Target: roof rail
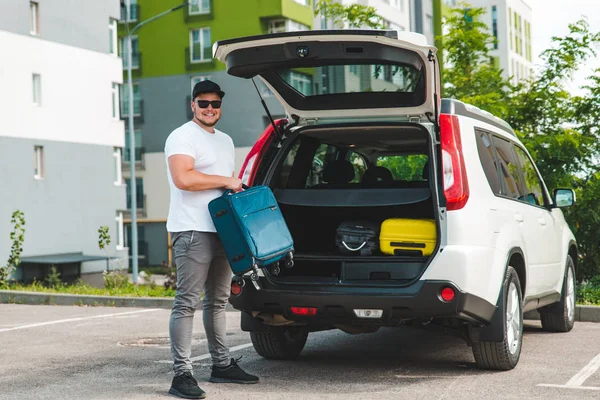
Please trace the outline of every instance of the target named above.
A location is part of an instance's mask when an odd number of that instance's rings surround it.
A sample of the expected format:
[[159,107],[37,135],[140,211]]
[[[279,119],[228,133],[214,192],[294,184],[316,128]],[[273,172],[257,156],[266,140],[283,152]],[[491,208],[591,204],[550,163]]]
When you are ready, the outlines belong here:
[[477,107],[455,99],[443,98],[441,103],[441,113],[446,114],[452,114],[470,117],[489,124],[501,129],[515,137],[517,136],[511,126],[505,121],[497,117],[492,114]]

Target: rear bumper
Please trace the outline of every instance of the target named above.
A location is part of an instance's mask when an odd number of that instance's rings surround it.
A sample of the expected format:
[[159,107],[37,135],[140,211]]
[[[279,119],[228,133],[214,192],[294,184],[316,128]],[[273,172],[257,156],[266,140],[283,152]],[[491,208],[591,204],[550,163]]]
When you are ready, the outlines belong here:
[[[492,318],[496,306],[476,296],[462,292],[450,281],[419,281],[410,286],[402,288],[335,286],[325,287],[299,287],[295,285],[293,289],[283,290],[269,286],[265,280],[261,279],[261,290],[257,291],[249,279],[239,295],[230,297],[230,302],[236,309],[250,313],[255,312],[269,315],[281,315],[287,320],[314,325],[359,324],[394,325],[411,318],[430,318],[443,317],[458,318],[486,325]],[[367,319],[359,318],[354,314],[354,309],[376,309],[383,310],[383,317],[376,319]],[[298,316],[291,312],[290,307],[317,307],[317,313],[313,316]],[[455,296],[452,301],[446,302],[441,299],[441,290],[447,287],[454,289]]]

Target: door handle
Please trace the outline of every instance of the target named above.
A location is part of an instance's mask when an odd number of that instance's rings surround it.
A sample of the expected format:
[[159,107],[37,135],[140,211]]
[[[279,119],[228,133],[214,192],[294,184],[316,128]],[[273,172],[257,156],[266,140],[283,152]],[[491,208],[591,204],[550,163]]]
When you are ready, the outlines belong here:
[[545,218],[541,217],[543,218],[538,218],[538,222],[541,224],[539,225],[546,226],[547,223]]
[[524,223],[524,218],[522,214],[520,213],[515,213],[515,218],[516,222],[522,223],[523,221]]

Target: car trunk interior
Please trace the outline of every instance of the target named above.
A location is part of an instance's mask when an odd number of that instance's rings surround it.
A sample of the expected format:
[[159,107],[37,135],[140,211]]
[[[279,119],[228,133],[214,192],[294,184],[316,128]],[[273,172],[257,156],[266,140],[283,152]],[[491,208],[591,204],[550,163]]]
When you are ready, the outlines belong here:
[[428,263],[428,257],[420,254],[385,254],[377,247],[371,255],[342,254],[336,244],[336,229],[345,221],[369,221],[379,227],[385,219],[400,218],[435,220],[436,216],[430,181],[429,159],[431,155],[429,133],[423,126],[412,124],[362,127],[356,126],[307,128],[289,138],[290,143],[283,147],[277,165],[269,181],[294,240],[295,264],[293,268],[281,267],[277,275],[270,268],[267,273],[273,281],[289,283],[397,284],[411,281],[419,276]]

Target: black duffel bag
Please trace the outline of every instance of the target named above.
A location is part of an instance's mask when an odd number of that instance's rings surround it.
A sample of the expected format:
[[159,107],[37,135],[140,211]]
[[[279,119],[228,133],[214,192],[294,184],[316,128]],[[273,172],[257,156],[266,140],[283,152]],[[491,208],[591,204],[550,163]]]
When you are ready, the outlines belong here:
[[341,223],[337,229],[336,234],[336,245],[342,255],[349,255],[371,256],[379,247],[379,234],[380,224],[367,221],[347,221]]

